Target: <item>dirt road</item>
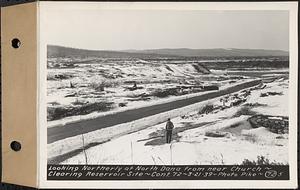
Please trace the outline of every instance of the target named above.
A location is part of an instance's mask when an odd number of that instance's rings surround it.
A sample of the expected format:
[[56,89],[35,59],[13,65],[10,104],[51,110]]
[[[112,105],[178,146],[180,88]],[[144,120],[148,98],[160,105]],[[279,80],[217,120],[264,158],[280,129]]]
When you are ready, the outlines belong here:
[[253,81],[247,82],[222,90],[212,92],[194,97],[189,98],[151,106],[145,107],[140,108],[117,113],[116,114],[108,115],[93,119],[89,120],[80,121],[75,123],[70,123],[63,126],[52,127],[47,129],[48,138],[47,139],[48,144],[52,143],[59,140],[78,135],[86,133],[103,128],[110,127],[115,125],[132,121],[153,115],[168,111],[190,105],[196,103],[204,101],[221,96],[239,91],[243,89],[258,85],[262,80],[255,80]]

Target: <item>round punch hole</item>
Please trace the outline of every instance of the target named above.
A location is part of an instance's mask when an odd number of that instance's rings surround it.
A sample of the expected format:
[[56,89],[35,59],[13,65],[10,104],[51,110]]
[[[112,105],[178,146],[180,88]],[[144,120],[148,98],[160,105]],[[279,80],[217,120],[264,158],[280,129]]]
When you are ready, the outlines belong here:
[[15,151],[20,151],[21,149],[21,143],[17,141],[12,141],[10,145],[11,149]]
[[10,42],[12,43],[12,47],[15,48],[19,48],[21,45],[21,41],[19,39],[15,38]]

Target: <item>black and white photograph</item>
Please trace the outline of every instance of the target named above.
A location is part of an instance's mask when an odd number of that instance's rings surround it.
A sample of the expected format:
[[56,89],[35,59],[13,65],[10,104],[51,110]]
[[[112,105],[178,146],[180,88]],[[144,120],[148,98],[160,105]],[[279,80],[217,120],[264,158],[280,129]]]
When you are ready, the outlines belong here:
[[47,69],[47,163],[57,165],[193,165],[289,165],[289,135],[290,127],[297,127],[289,125],[290,62],[289,35],[289,10],[178,10],[150,9],[139,10],[133,9],[102,9],[98,7],[86,10],[84,4],[79,8],[66,11],[57,10],[46,12],[53,22],[47,23]]

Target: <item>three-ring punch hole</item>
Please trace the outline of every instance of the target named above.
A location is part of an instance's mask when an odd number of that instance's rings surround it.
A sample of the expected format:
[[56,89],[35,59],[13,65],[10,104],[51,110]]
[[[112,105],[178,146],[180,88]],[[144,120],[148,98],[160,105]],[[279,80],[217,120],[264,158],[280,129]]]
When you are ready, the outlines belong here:
[[21,150],[21,143],[17,141],[12,141],[10,145],[11,149],[15,151],[16,151],[16,152]]
[[15,38],[11,41],[11,43],[12,47],[17,49],[18,48],[21,46],[21,41],[19,39]]

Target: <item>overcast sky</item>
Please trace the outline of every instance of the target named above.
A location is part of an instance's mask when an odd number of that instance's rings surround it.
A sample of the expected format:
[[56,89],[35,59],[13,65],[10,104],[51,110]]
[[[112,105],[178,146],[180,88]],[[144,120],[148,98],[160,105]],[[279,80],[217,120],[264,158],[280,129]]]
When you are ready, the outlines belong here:
[[273,49],[282,50],[288,50],[289,42],[289,20],[288,11],[203,11],[187,10],[183,11],[173,10],[102,10],[98,9],[88,10],[82,8],[79,10],[52,10],[44,11],[42,17],[46,20],[45,29],[48,44],[88,49],[111,50],[138,49],[177,48],[195,48],[200,49],[223,48]]

